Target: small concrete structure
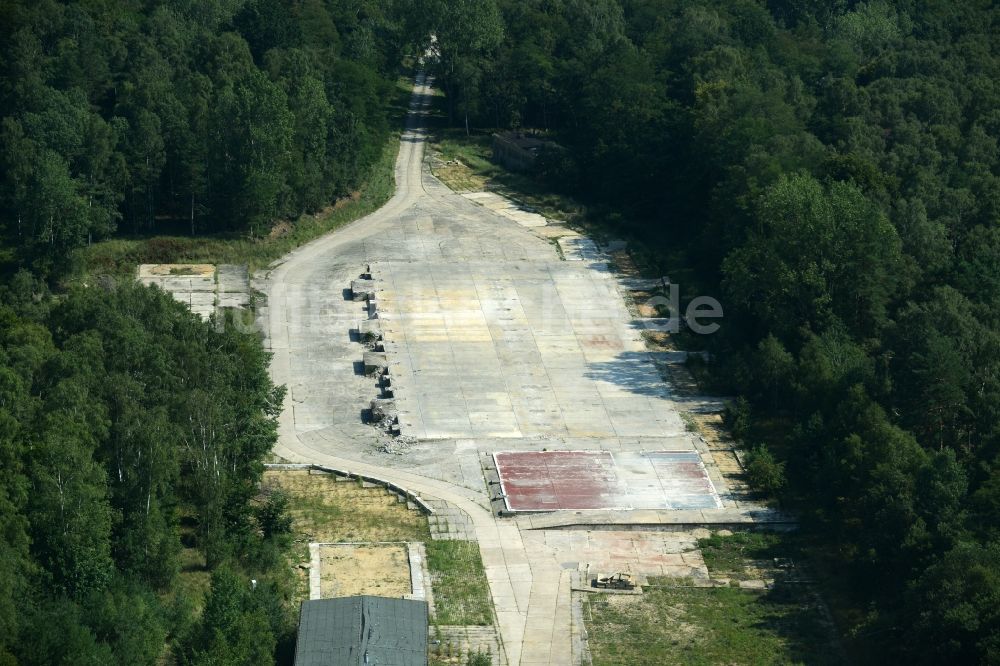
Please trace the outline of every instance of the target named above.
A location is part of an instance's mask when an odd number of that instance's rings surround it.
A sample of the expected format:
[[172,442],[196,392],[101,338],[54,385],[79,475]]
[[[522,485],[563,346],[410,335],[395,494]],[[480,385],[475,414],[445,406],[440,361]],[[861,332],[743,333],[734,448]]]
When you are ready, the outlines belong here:
[[664,289],[665,283],[669,285],[669,280],[665,278],[642,278],[620,277],[617,281],[623,289],[634,291],[655,291]]
[[567,235],[557,239],[557,242],[564,259],[568,261],[601,261],[604,257],[595,242],[588,238],[577,235]]
[[384,370],[388,367],[388,362],[386,352],[366,351],[363,355],[363,360],[365,373],[368,374]]
[[155,285],[171,295],[174,299],[186,305],[196,314],[206,320],[220,308],[246,308],[249,304],[249,277],[246,265],[221,264],[217,266],[210,264],[141,264],[137,270],[137,280],[144,285]]
[[709,353],[704,351],[663,351],[661,352],[651,352],[651,355],[655,361],[671,365],[683,365],[692,357],[698,358],[706,362],[710,361],[711,357]]
[[375,298],[376,290],[376,286],[375,282],[369,279],[359,279],[351,281],[351,290],[354,300],[364,300],[368,298]]
[[395,419],[398,415],[398,410],[394,399],[388,398],[376,398],[371,401],[370,406],[373,419],[377,421],[384,419]]
[[415,542],[407,542],[406,546],[411,580],[411,593],[404,598],[425,601],[431,604],[431,592],[429,584],[429,575],[427,571],[425,547],[423,543]]
[[519,171],[525,171],[532,168],[540,152],[547,146],[555,146],[554,142],[545,139],[538,135],[518,131],[493,134],[493,160],[512,170]]
[[360,321],[357,327],[358,332],[363,341],[368,341],[377,340],[382,337],[381,324],[378,319],[368,319]]

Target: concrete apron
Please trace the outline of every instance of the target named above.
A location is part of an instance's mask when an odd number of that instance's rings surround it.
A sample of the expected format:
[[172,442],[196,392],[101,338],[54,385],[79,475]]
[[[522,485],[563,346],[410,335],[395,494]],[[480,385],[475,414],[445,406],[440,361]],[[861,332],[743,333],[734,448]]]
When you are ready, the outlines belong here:
[[[565,246],[573,261],[562,261],[555,247],[532,230],[450,191],[423,170],[425,135],[420,122],[429,102],[430,83],[419,76],[395,168],[396,192],[386,205],[370,215],[299,248],[272,265],[260,285],[268,301],[257,313],[271,353],[271,379],[288,387],[275,454],[290,461],[318,464],[389,480],[425,498],[446,501],[469,515],[481,551],[506,664],[568,664],[572,662],[571,584],[579,556],[567,530],[550,540],[530,522],[496,517],[481,479],[463,485],[438,469],[458,465],[455,449],[423,450],[430,462],[419,467],[373,456],[374,429],[360,424],[359,413],[375,396],[373,382],[351,370],[362,357],[361,347],[346,336],[368,313],[341,295],[370,263],[388,292],[375,294],[397,406],[418,443],[449,437],[501,437],[502,450],[540,450],[544,438],[573,438],[574,448],[641,452],[679,448],[694,452],[697,445],[683,427],[668,386],[662,383],[646,353],[607,267],[585,242]],[[451,353],[452,372],[471,371],[476,380],[463,384],[427,366],[426,360],[444,361]],[[465,315],[429,323],[424,317],[457,304]],[[433,296],[421,303],[406,291],[413,285],[435,287]],[[554,300],[546,305],[534,285],[554,284]],[[552,307],[553,320],[539,320],[533,306]],[[519,354],[529,354],[531,363],[517,363]],[[465,462],[478,455],[472,445]],[[491,351],[489,364],[477,360]],[[623,549],[620,562],[633,557]],[[452,399],[457,406],[437,404]]]

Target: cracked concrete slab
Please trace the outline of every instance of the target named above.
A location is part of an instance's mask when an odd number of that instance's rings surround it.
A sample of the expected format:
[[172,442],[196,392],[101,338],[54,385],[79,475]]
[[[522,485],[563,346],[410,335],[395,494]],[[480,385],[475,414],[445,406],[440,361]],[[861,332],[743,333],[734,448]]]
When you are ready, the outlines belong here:
[[[434,537],[478,540],[505,664],[569,664],[573,658],[571,584],[580,566],[630,566],[653,573],[696,573],[702,565],[669,532],[650,537],[573,529],[570,511],[505,520],[493,512],[494,485],[484,477],[483,461],[492,451],[596,451],[619,452],[682,451],[701,456],[713,484],[720,478],[709,453],[684,427],[670,386],[664,383],[622,299],[621,287],[595,243],[563,227],[524,225],[524,220],[497,213],[510,207],[481,205],[489,196],[463,196],[449,191],[422,166],[426,132],[421,120],[432,99],[428,81],[419,75],[396,166],[396,193],[381,210],[287,254],[254,281],[268,297],[256,314],[272,355],[271,374],[275,383],[288,385],[275,453],[285,459],[323,465],[389,480],[448,510],[433,522]],[[362,417],[388,389],[407,445],[400,455],[378,445],[387,434],[362,422]],[[373,300],[388,373],[377,380],[365,372],[363,331],[372,332],[369,302]],[[377,291],[356,302],[350,286],[369,272]],[[612,511],[602,518],[610,530],[641,512]],[[710,510],[671,511],[693,522]],[[717,509],[737,520],[750,510]],[[541,516],[564,516],[547,530]],[[650,509],[645,520],[670,525]]]
[[222,264],[218,265],[206,264],[140,264],[137,270],[137,280],[144,285],[154,285],[168,293],[176,300],[186,305],[196,314],[206,320],[222,308],[246,308],[250,301],[249,277],[246,266]]
[[484,207],[525,227],[532,228],[538,228],[546,226],[548,222],[545,217],[494,192],[468,192],[461,195]]
[[371,270],[381,289],[379,315],[397,397],[404,401],[400,409],[401,433],[420,438],[575,436],[594,437],[667,436],[684,432],[683,425],[640,334],[631,326],[628,313],[612,281],[585,265],[561,262],[551,256],[533,261],[480,262],[470,257],[459,263],[429,261],[375,262]]
[[669,509],[722,509],[722,504],[699,453],[692,450],[638,452],[576,451],[524,452],[496,452],[494,457],[504,500],[509,511],[549,511]]

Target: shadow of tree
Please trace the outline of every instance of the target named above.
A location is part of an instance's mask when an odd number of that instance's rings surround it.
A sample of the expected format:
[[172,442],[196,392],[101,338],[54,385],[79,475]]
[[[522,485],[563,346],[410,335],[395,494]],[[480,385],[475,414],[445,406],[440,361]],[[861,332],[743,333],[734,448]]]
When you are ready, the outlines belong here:
[[651,397],[671,397],[670,387],[664,380],[648,352],[622,352],[614,360],[589,363],[585,375],[588,379],[617,385],[639,395]]
[[835,628],[827,621],[823,603],[816,593],[807,585],[778,582],[774,588],[760,595],[758,602],[762,611],[762,618],[754,626],[759,629],[779,636],[784,640],[788,657],[792,663],[827,664],[845,664],[843,651],[836,638]]

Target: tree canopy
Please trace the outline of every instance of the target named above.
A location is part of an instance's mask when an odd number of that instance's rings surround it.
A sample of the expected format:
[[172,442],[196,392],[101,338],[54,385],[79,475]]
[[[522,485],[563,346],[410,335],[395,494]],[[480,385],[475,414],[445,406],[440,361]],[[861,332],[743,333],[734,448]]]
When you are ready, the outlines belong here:
[[[409,41],[407,15],[391,0],[173,0],[150,2],[17,1],[0,3],[0,315],[0,664],[270,664],[286,650],[292,628],[287,561],[289,522],[282,497],[261,495],[263,461],[274,445],[284,389],[271,383],[260,337],[200,319],[160,290],[102,279],[52,293],[48,285],[61,285],[76,247],[121,235],[192,234],[260,236],[279,221],[318,211],[355,190],[366,178],[390,137],[390,95]],[[191,580],[212,580],[204,600]]]
[[252,0],[194,2],[82,3],[45,0],[5,2],[0,12],[0,37],[6,46],[0,64],[0,235],[17,250],[19,262],[44,272],[61,271],[71,248],[118,233],[266,233],[274,221],[317,211],[358,187],[381,152],[388,133],[388,100],[407,41],[405,14],[390,1]]
[[722,330],[705,341],[715,360],[715,380],[743,398],[735,416],[754,464],[753,475],[802,515],[858,612],[845,620],[844,633],[867,637],[859,655],[933,663],[992,663],[1000,659],[1000,633],[987,606],[995,594],[1000,455],[1000,180],[999,9],[990,3],[661,0],[498,0],[504,38],[485,59],[441,40],[444,75],[462,58],[477,76],[451,79],[449,94],[472,114],[472,127],[545,129],[564,148],[555,167],[540,160],[537,178],[584,201],[611,233],[626,233],[668,257],[725,306]]
[[[0,504],[0,544],[5,582],[0,599],[0,653],[27,663],[153,663],[161,655],[167,635],[179,636],[183,618],[173,618],[158,593],[170,591],[176,580],[182,546],[199,549],[210,570],[227,561],[268,575],[268,538],[254,501],[265,458],[275,440],[283,389],[272,385],[267,372],[267,357],[255,335],[202,321],[162,291],[129,284],[76,290],[54,303],[41,285],[22,273],[4,292],[0,323],[0,454],[3,458]],[[55,622],[65,631],[36,630]]]

